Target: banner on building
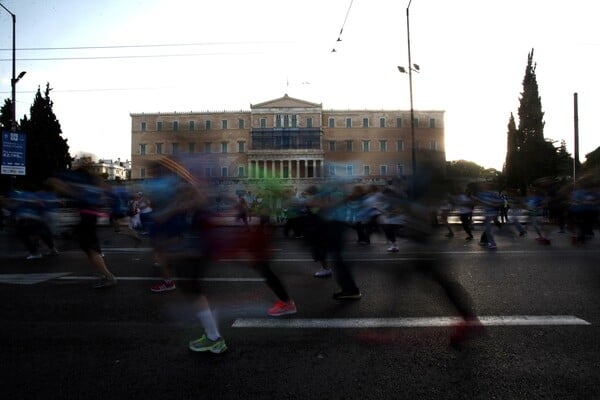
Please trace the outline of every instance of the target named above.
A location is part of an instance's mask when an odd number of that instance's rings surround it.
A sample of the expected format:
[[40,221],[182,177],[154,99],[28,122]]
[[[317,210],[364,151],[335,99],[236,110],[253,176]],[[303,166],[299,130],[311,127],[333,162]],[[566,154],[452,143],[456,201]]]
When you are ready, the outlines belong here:
[[26,134],[22,132],[14,132],[3,130],[2,133],[2,153],[0,173],[6,175],[26,175]]

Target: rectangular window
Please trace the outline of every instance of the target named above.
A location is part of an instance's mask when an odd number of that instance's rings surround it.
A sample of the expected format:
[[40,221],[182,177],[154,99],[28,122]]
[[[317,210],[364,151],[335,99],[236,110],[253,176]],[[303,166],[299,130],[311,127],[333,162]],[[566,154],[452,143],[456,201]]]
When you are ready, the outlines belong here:
[[352,152],[353,150],[353,141],[351,140],[346,140],[346,152]]
[[329,118],[328,121],[328,127],[331,128],[335,128],[335,119],[333,118]]
[[156,154],[163,154],[162,147],[163,144],[161,143],[156,143]]
[[195,153],[195,145],[197,144],[193,143],[188,143],[188,152],[191,154]]
[[212,121],[208,120],[206,121],[205,122],[205,130],[209,130],[212,129]]
[[431,128],[435,128],[436,126],[436,122],[435,118],[430,118],[429,121],[429,127]]
[[398,176],[404,176],[404,165],[402,164],[397,164],[396,168],[396,172]]
[[223,177],[227,177],[228,175],[228,168],[226,167],[221,167],[221,176]]
[[370,174],[370,166],[368,165],[364,165],[363,168],[363,175],[365,176],[369,176]]
[[145,144],[140,144],[140,155],[146,155],[146,151],[147,145]]
[[195,129],[195,121],[189,121],[188,126],[188,130],[190,131],[194,131]]
[[346,175],[349,176],[353,176],[353,165],[347,165],[346,168]]
[[292,115],[291,118],[291,127],[294,128],[298,127],[298,120],[297,115]]
[[369,152],[370,150],[370,141],[368,140],[363,140],[362,144],[363,150],[363,152]]
[[226,142],[222,142],[221,145],[221,153],[228,153],[228,143]]
[[400,152],[404,151],[405,147],[404,145],[404,141],[402,140],[397,140],[396,145],[396,151]]
[[335,164],[330,164],[328,167],[328,172],[329,176],[335,176],[336,174],[336,169]]
[[385,140],[380,140],[379,143],[380,151],[383,152],[387,152],[387,141]]
[[179,152],[179,144],[177,143],[172,143],[172,154],[178,154]]
[[211,177],[213,176],[212,172],[212,168],[210,167],[206,167],[205,170],[205,177]]
[[433,151],[437,150],[437,142],[435,140],[431,140],[430,143],[430,150],[435,150]]
[[245,142],[243,141],[239,141],[238,144],[238,152],[241,153],[245,153]]
[[163,125],[162,121],[158,121],[156,124],[156,130],[158,131],[162,131]]
[[381,128],[385,128],[386,126],[386,121],[384,117],[380,117],[379,122],[379,127]]
[[142,168],[144,167],[140,168],[140,178],[144,179],[146,176],[146,168]]
[[173,131],[178,131],[179,127],[178,121],[173,121],[172,125]]
[[147,129],[147,123],[145,122],[141,122],[141,128],[140,128],[142,132],[146,131]]
[[352,119],[350,118],[346,118],[345,120],[346,128],[352,128]]
[[401,117],[397,117],[396,120],[396,127],[398,128],[402,128],[402,119]]
[[313,128],[313,119],[312,117],[308,117],[306,120],[306,127],[309,128]]
[[241,129],[245,129],[245,120],[243,119],[238,119],[238,128]]
[[267,126],[267,122],[266,118],[260,118],[260,128],[266,128]]
[[211,147],[211,143],[210,142],[206,142],[204,145],[204,152],[207,153],[211,153],[212,151]]
[[369,126],[369,119],[367,118],[363,118],[363,128],[368,128]]
[[419,127],[419,119],[417,118],[415,118],[413,119],[414,123],[414,127],[417,128]]
[[329,151],[334,152],[336,151],[336,142],[334,141],[329,141],[328,144]]
[[387,175],[387,171],[388,171],[387,165],[380,165],[380,174],[381,176],[385,176]]
[[237,172],[237,176],[239,177],[243,177],[245,176],[244,171],[244,167],[242,166],[238,166]]
[[221,124],[222,129],[228,129],[228,120],[223,120],[222,119]]
[[282,123],[283,125],[282,119],[282,115],[278,114],[277,114],[275,118],[275,127],[278,128],[282,128]]

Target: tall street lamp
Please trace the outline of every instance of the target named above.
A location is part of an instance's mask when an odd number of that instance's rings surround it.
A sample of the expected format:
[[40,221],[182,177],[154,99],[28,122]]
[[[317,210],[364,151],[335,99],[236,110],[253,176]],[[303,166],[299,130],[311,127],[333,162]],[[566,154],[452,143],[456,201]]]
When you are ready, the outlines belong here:
[[6,8],[4,5],[0,3],[0,6],[11,15],[12,19],[12,74],[11,83],[12,105],[12,131],[16,132],[17,125],[16,118],[16,83],[24,76],[26,72],[24,71],[21,72],[18,77],[15,76],[16,68],[16,58],[15,54],[16,42],[15,36],[16,26],[16,15]]
[[[408,63],[409,65],[408,70],[409,80],[410,102],[411,135],[412,176],[412,194],[415,195],[416,179],[416,152],[415,129],[415,125],[413,101],[412,71],[419,72],[420,69],[418,64],[412,64],[411,55],[410,29],[409,18],[409,10],[412,0],[410,0],[406,9],[407,29],[408,55]],[[407,73],[407,71],[404,67],[398,66],[398,70],[402,73]]]

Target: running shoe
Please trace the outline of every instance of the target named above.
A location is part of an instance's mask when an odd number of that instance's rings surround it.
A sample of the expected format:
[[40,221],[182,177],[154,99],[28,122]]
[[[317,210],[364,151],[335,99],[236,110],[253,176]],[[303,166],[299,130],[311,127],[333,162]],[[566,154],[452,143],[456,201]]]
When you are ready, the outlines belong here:
[[332,295],[333,299],[340,300],[357,300],[361,298],[362,296],[360,292],[358,291],[346,292],[348,291],[340,291],[342,292],[335,293]]
[[42,254],[38,253],[36,254],[31,254],[25,258],[28,260],[40,259],[42,258]]
[[293,314],[297,314],[297,309],[295,304],[292,300],[285,302],[280,300],[275,303],[275,305],[268,310],[268,315],[275,317],[280,316]]
[[174,281],[169,281],[165,280],[158,283],[151,287],[151,291],[156,293],[163,292],[172,291],[176,289],[176,286]]
[[55,248],[52,248],[48,254],[46,255],[51,256],[55,256],[59,255],[59,251]]
[[202,335],[200,338],[189,342],[189,350],[196,352],[203,352],[210,351],[211,353],[218,354],[225,352],[227,350],[227,346],[223,338],[220,338],[214,341],[210,340],[206,335]]
[[329,268],[321,268],[321,269],[314,273],[314,277],[321,278],[326,278],[331,276],[332,274],[332,270]]
[[387,250],[387,252],[399,252],[399,249],[397,245],[396,244],[392,244]]
[[492,249],[492,250],[497,248],[497,245],[494,243],[488,243],[487,247],[488,249]]
[[113,276],[111,277],[103,277],[95,284],[93,286],[94,289],[98,289],[103,288],[115,286],[117,283],[117,279]]

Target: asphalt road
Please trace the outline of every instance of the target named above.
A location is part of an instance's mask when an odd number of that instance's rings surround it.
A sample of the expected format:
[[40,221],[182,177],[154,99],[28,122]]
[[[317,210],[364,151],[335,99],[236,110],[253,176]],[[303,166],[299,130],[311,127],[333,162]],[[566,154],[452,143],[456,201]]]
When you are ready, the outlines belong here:
[[[186,343],[203,333],[187,297],[179,290],[158,294],[148,291],[158,276],[147,241],[137,248],[131,240],[102,228],[101,233],[107,264],[120,280],[116,288],[93,290],[93,270],[74,243],[60,242],[61,255],[26,262],[23,247],[5,232],[0,235],[0,340],[2,344],[0,397],[4,399],[398,399],[600,399],[600,250],[597,237],[584,245],[572,246],[569,235],[553,233],[551,246],[538,245],[531,234],[521,238],[504,226],[497,234],[498,250],[490,251],[458,235],[448,240],[440,228],[431,246],[416,248],[401,240],[399,254],[387,253],[384,237],[376,235],[370,246],[359,246],[350,231],[344,255],[352,267],[364,298],[356,302],[335,302],[330,295],[338,289],[334,279],[315,279],[311,274],[318,268],[299,239],[274,238],[272,268],[282,279],[298,306],[298,314],[281,318],[268,318],[266,311],[276,299],[243,254],[227,257],[206,267],[204,284],[229,350],[222,355],[190,353]],[[457,348],[449,345],[449,319],[457,314],[439,286],[422,274],[398,279],[398,271],[407,271],[416,259],[443,257],[448,261],[444,269],[465,288],[485,326],[485,332]],[[183,275],[197,263],[178,255],[171,264]],[[224,236],[229,237],[233,228],[223,228]]]

